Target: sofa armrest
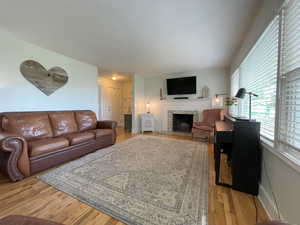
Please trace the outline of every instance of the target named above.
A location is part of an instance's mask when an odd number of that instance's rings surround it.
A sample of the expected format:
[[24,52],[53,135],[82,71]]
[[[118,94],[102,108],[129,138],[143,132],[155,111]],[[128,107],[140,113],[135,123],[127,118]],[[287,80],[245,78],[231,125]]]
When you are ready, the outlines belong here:
[[100,129],[116,129],[117,127],[117,123],[116,121],[104,120],[102,121],[97,121],[97,128]]
[[102,121],[97,121],[97,129],[112,129],[113,131],[112,144],[115,144],[117,137],[117,132],[116,127],[117,129],[117,123],[116,121],[104,120]]
[[0,131],[0,170],[6,174],[12,181],[16,181],[21,180],[25,177],[30,175],[30,166],[28,154],[28,149],[26,140],[20,136]]

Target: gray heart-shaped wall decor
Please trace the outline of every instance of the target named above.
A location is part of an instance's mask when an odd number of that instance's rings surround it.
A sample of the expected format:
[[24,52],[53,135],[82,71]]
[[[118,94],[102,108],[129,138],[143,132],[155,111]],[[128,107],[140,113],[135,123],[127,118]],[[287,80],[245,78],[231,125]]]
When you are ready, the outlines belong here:
[[25,79],[31,83],[48,96],[55,92],[57,90],[66,84],[68,80],[68,76],[65,70],[59,67],[54,67],[48,70],[47,70],[39,63],[35,61],[31,60],[27,60],[22,63],[20,67],[20,70]]

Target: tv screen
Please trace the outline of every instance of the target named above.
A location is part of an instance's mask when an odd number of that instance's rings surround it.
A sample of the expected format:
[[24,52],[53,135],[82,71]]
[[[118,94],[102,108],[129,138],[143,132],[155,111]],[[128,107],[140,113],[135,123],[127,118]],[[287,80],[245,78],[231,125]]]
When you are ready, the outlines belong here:
[[167,94],[170,95],[179,95],[192,94],[196,94],[196,76],[192,76],[194,77],[185,77],[179,78],[167,79]]

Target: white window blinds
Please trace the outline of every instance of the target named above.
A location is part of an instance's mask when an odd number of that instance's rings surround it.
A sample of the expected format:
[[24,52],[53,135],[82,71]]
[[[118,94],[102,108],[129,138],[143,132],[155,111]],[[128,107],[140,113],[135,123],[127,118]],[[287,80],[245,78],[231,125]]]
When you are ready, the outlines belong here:
[[[276,98],[278,64],[278,52],[279,30],[279,17],[276,17],[264,32],[253,48],[240,66],[241,86],[242,88],[246,88],[247,92],[252,92],[258,95],[258,97],[252,97],[252,119],[255,119],[261,123],[261,135],[271,140],[274,140],[275,120]],[[249,99],[247,97],[241,101],[241,116],[248,117],[249,111]]]
[[282,42],[282,73],[285,74],[292,71],[300,66],[300,0],[289,0],[283,10],[283,19]]
[[281,54],[282,58],[281,67],[281,85],[280,96],[281,98],[279,114],[279,142],[281,145],[281,149],[285,151],[285,153],[296,153],[294,154],[289,154],[300,158],[300,107],[300,0],[289,0],[286,4],[282,12],[282,43]]
[[[238,69],[232,74],[231,79],[231,89],[230,93],[231,97],[235,97],[236,94],[239,88],[239,69]],[[230,114],[233,116],[238,116],[238,106],[236,105],[232,105],[231,107],[230,105],[229,111],[230,109]]]

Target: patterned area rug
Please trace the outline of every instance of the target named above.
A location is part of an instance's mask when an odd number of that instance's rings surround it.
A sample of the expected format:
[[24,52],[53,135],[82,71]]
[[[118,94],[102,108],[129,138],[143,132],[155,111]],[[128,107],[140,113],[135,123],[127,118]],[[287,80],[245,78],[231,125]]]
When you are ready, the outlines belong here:
[[207,145],[203,143],[159,137],[141,135],[130,139],[126,141],[88,155],[80,159],[71,162],[38,177],[38,178],[60,190],[120,220],[129,225],[207,225],[208,195],[208,176]]

